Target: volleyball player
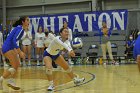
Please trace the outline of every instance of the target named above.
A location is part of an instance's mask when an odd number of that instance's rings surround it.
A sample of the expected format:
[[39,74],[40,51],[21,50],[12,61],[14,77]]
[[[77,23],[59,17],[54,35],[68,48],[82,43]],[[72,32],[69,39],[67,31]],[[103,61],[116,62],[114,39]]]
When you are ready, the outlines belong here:
[[15,27],[9,34],[4,42],[3,46],[2,47],[2,51],[4,56],[8,59],[9,59],[11,66],[12,67],[10,67],[4,71],[2,76],[0,78],[0,89],[3,89],[3,83],[2,85],[3,79],[9,78],[7,77],[10,77],[10,79],[8,79],[8,83],[7,85],[13,89],[18,90],[21,88],[17,86],[16,85],[14,79],[17,71],[20,64],[18,55],[18,53],[21,58],[25,58],[25,54],[22,52],[17,44],[17,41],[19,41],[23,35],[24,33],[24,29],[27,29],[29,25],[29,18],[25,16],[21,17],[20,18],[20,19],[16,21],[13,25],[13,27]]
[[137,62],[139,71],[140,73],[140,33],[138,33],[138,36],[135,42],[135,44],[133,50],[133,55]]
[[73,74],[72,69],[73,68],[69,67],[68,63],[67,63],[62,55],[60,55],[60,51],[64,49],[64,47],[67,51],[68,50],[70,56],[74,57],[75,55],[75,54],[72,48],[71,49],[71,45],[70,47],[68,43],[69,42],[68,38],[69,32],[67,28],[63,28],[61,29],[60,30],[60,36],[55,37],[49,45],[47,49],[45,50],[44,55],[44,60],[46,68],[46,72],[49,83],[50,84],[48,88],[48,91],[52,91],[54,88],[53,78],[52,73],[52,61],[53,61],[64,69],[70,77],[72,80],[73,78],[74,83],[77,85],[81,83],[85,80],[85,78],[81,78],[81,79],[78,78]]

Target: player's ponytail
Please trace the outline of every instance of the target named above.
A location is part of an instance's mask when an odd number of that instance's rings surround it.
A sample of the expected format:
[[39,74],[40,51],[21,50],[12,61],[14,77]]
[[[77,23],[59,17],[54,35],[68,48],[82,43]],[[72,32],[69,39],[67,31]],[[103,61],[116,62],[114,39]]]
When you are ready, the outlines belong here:
[[22,21],[23,23],[27,17],[28,16],[22,16],[24,17],[20,17],[20,19],[16,21],[13,25],[13,27],[17,27],[18,25],[22,25]]

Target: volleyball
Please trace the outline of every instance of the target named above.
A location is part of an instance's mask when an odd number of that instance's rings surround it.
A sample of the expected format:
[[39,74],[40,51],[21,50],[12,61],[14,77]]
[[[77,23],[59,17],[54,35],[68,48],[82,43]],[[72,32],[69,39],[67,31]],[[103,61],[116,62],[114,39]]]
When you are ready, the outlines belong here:
[[72,47],[75,48],[81,48],[83,45],[82,39],[78,37],[77,37],[73,39],[72,43]]

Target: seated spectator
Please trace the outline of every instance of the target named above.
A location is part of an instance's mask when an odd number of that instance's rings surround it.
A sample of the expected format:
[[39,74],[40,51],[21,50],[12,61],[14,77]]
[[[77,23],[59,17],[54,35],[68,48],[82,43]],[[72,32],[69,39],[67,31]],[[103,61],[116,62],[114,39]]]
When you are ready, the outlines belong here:
[[126,51],[125,52],[126,56],[132,58],[132,53],[135,42],[135,39],[134,41],[132,34],[131,36],[130,34],[129,39],[126,44]]

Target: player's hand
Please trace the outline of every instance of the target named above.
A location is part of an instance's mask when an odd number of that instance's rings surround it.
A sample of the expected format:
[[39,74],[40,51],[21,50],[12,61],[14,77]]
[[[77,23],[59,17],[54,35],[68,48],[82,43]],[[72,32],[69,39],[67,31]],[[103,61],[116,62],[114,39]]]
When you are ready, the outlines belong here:
[[72,49],[69,53],[69,54],[71,57],[75,57],[75,53]]
[[25,53],[21,51],[19,54],[20,58],[26,59],[25,58]]

